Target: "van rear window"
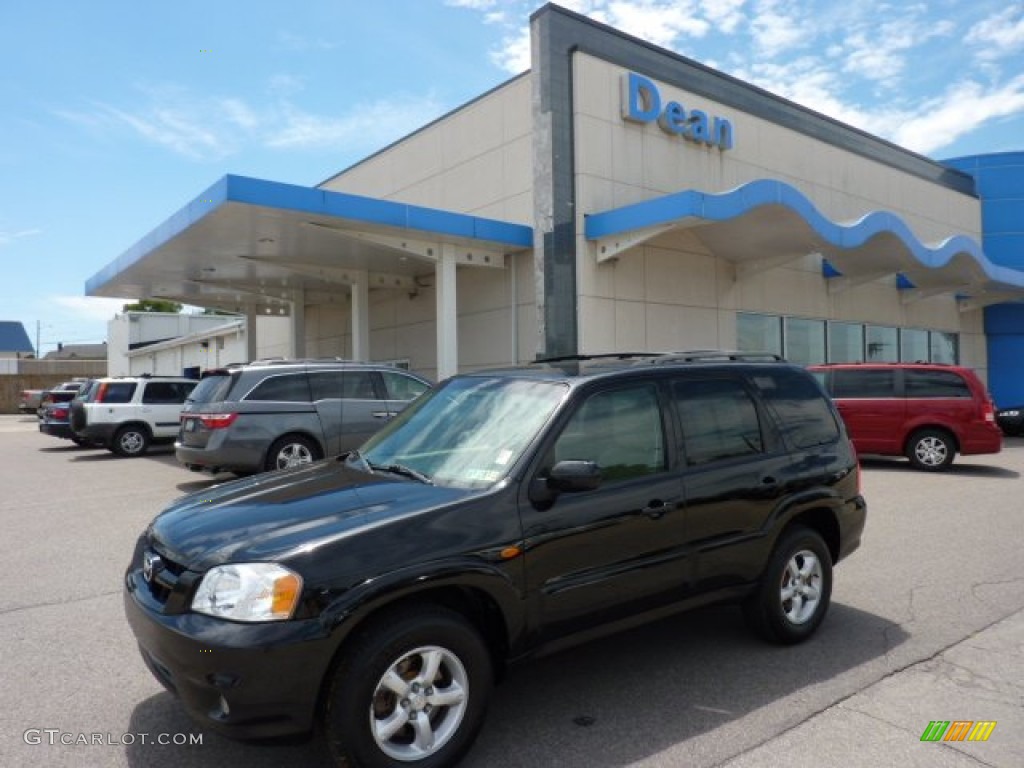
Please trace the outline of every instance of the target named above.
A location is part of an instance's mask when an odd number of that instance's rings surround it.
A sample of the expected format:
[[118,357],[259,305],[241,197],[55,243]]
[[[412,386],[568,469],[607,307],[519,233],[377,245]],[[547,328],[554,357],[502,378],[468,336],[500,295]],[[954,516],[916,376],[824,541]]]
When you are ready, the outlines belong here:
[[201,403],[222,402],[227,396],[234,379],[230,374],[217,372],[208,374],[195,386],[186,402]]
[[958,374],[952,371],[907,369],[905,373],[905,384],[906,398],[971,398],[971,392],[965,380]]

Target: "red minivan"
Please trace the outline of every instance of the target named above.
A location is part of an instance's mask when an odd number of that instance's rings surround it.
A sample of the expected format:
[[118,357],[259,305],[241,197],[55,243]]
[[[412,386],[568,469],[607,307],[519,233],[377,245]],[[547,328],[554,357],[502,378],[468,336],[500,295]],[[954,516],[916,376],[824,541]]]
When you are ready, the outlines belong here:
[[947,469],[957,453],[968,455],[1000,452],[1003,437],[995,421],[994,405],[985,387],[972,370],[958,366],[922,363],[850,363],[808,366],[835,401],[856,447],[861,454],[906,456],[915,468],[936,471]]

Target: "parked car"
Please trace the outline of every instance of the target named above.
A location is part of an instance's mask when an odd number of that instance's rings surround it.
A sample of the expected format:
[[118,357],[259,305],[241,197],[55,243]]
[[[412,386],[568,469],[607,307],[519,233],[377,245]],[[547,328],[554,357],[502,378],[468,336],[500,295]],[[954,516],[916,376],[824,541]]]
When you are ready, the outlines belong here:
[[70,440],[78,445],[88,445],[85,439],[76,435],[71,426],[71,400],[77,398],[81,399],[87,397],[91,387],[96,383],[92,381],[82,382],[82,388],[77,390],[64,390],[48,391],[48,395],[57,395],[39,407],[40,412],[38,428],[41,433],[60,438]]
[[21,391],[19,397],[18,410],[23,413],[32,413],[37,412],[41,402],[42,396],[45,390],[39,389],[26,389]]
[[130,457],[143,455],[153,442],[171,442],[177,434],[180,414],[186,398],[197,384],[195,380],[181,377],[145,376],[135,377],[105,378],[98,379],[85,396],[71,400],[71,426],[76,436],[86,443],[102,446],[121,456]]
[[1024,435],[1024,405],[996,410],[995,416],[997,424],[1006,436],[1019,436]]
[[1002,446],[1001,433],[995,422],[995,410],[990,396],[976,374],[968,368],[941,364],[854,363],[810,366],[834,399],[859,453],[907,457],[915,468],[930,471],[946,470],[952,463],[956,454],[969,455],[998,453]]
[[181,428],[175,445],[178,461],[194,471],[228,471],[244,474],[296,466],[357,447],[431,386],[427,380],[390,366],[328,361],[271,361],[208,371],[190,396],[181,415]]
[[427,393],[358,449],[331,460],[215,486],[171,504],[140,537],[125,576],[125,612],[148,668],[204,726],[238,737],[268,737],[309,730],[320,721],[334,757],[347,766],[451,766],[467,751],[481,726],[493,681],[506,663],[676,611],[720,600],[739,601],[753,630],[770,641],[789,645],[810,638],[825,617],[832,588],[833,566],[859,547],[866,514],[856,455],[833,403],[806,370],[786,363],[705,354],[656,357],[586,358],[456,376]]

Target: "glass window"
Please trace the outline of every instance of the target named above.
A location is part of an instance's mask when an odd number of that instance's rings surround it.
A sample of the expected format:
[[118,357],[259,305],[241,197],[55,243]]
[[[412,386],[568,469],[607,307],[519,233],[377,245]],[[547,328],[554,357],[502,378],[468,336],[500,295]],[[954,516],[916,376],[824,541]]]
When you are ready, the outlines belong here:
[[958,334],[954,333],[940,332],[934,331],[929,334],[930,338],[930,358],[931,362],[951,364],[957,364],[959,360],[958,338]]
[[188,400],[197,403],[222,402],[227,396],[235,377],[224,371],[206,373],[198,384],[189,395]]
[[781,356],[783,352],[782,343],[782,332],[781,317],[747,313],[737,313],[737,346],[740,351],[773,353]]
[[383,371],[382,373],[388,393],[388,399],[408,401],[414,399],[428,389],[428,385],[417,379],[403,374],[387,371]]
[[838,438],[839,432],[834,413],[825,394],[813,379],[796,371],[780,370],[757,375],[753,379],[762,396],[775,415],[780,429],[787,443],[794,448],[804,448],[833,442]]
[[899,362],[898,343],[899,334],[897,329],[892,327],[872,326],[868,325],[866,329],[866,360],[872,362]]
[[828,327],[828,361],[836,363],[864,362],[864,328],[862,324],[835,322],[829,322]]
[[597,393],[588,398],[571,418],[554,446],[554,461],[571,460],[593,461],[600,466],[604,481],[622,480],[653,473],[665,469],[665,454],[662,425],[656,391],[652,384]]
[[887,368],[874,368],[852,369],[835,369],[832,373],[832,397],[837,398],[891,398],[895,396],[895,370]]
[[306,402],[311,402],[311,396],[309,384],[306,374],[302,373],[270,376],[253,389],[244,399],[250,401]]
[[971,398],[971,393],[967,384],[961,376],[952,371],[928,370],[919,370],[907,369],[904,375],[906,398]]
[[182,404],[195,385],[176,382],[148,382],[144,391],[142,402],[148,404]]
[[689,381],[678,381],[673,384],[673,394],[682,425],[684,448],[689,465],[698,465],[725,459],[753,455],[763,451],[763,442],[755,404],[748,393],[738,381],[729,379],[700,379]]
[[453,379],[418,398],[395,419],[367,441],[361,451],[366,460],[375,465],[402,464],[429,476],[436,485],[464,488],[486,488],[506,475],[530,445],[567,393],[567,387],[561,383],[473,376]]
[[96,402],[111,403],[130,403],[137,385],[133,382],[105,382],[100,384],[95,400]]
[[900,354],[902,362],[929,362],[929,333],[923,329],[900,329]]
[[807,365],[825,362],[825,325],[824,321],[790,317],[785,319],[785,357],[792,362]]

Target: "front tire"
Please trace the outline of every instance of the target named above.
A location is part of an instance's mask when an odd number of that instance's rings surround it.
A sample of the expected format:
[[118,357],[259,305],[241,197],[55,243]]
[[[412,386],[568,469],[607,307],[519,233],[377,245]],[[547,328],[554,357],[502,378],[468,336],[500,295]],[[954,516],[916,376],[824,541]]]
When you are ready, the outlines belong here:
[[950,434],[942,430],[932,429],[925,429],[914,433],[908,440],[906,454],[914,468],[926,471],[944,471],[952,464],[956,451],[955,443]]
[[120,428],[115,434],[111,446],[111,451],[122,457],[135,457],[143,455],[148,449],[150,442],[150,435],[144,427],[131,425]]
[[332,679],[324,710],[324,727],[329,747],[338,764],[358,768],[439,768],[457,763],[471,747],[481,727],[493,683],[493,673],[489,651],[477,630],[461,615],[440,606],[427,606],[387,614],[372,623],[343,654]]
[[744,605],[745,618],[753,631],[767,641],[782,644],[795,644],[808,639],[817,629],[823,620],[829,607],[832,585],[832,557],[822,537],[814,530],[799,525],[783,533],[771,557],[757,589]]

